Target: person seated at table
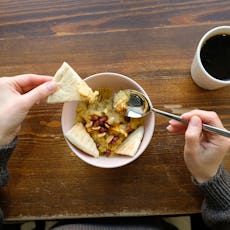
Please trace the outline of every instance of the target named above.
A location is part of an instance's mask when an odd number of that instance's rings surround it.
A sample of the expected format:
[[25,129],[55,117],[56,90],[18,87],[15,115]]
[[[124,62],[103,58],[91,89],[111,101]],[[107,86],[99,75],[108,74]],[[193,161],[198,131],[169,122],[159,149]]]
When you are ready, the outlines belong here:
[[[182,124],[172,120],[167,128],[169,132],[180,134],[185,134],[184,160],[193,177],[193,181],[203,193],[205,198],[202,208],[203,217],[206,223],[214,229],[216,228],[221,229],[229,227],[230,219],[230,176],[221,164],[224,157],[229,151],[230,145],[230,139],[211,133],[203,132],[202,127],[202,122],[221,128],[224,128],[218,116],[213,112],[195,110],[181,116],[189,122],[188,128]],[[17,143],[17,134],[20,129],[22,123],[32,106],[51,94],[57,89],[57,85],[51,81],[52,77],[39,75],[27,74],[13,77],[0,77],[0,102],[1,106],[0,111],[0,186],[4,186],[8,181],[7,163]],[[116,224],[108,229],[117,229]],[[94,227],[86,229],[96,229]],[[70,229],[68,225],[66,229]]]
[[181,117],[189,121],[189,125],[187,126],[175,120],[170,120],[167,129],[170,133],[185,134],[184,159],[185,163],[193,178],[194,183],[202,192],[204,196],[204,201],[202,207],[202,215],[205,223],[213,229],[230,229],[230,176],[224,168],[222,164],[223,159],[230,150],[230,138],[225,137],[209,132],[204,132],[202,128],[202,122],[219,128],[224,129],[223,125],[217,114],[214,112],[198,110],[194,110],[184,114]]

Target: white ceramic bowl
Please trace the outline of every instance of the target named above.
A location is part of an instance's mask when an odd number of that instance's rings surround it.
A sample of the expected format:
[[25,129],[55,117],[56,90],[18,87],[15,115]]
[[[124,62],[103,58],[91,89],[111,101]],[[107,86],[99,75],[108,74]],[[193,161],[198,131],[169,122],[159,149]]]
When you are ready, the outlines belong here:
[[[114,168],[126,165],[126,164],[130,163],[136,159],[144,152],[148,145],[151,140],[154,131],[154,127],[155,121],[154,113],[150,113],[149,115],[145,117],[144,126],[144,136],[137,152],[134,157],[124,156],[116,156],[112,157],[100,156],[99,158],[95,158],[86,154],[82,151],[73,145],[66,139],[66,141],[71,150],[81,159],[87,163],[94,166],[102,168]],[[106,73],[101,73],[95,74],[84,79],[93,90],[100,88],[111,88],[115,92],[124,89],[132,89],[137,90],[145,94],[151,105],[151,102],[146,93],[140,85],[131,79],[123,75],[116,73],[104,72]],[[76,116],[76,112],[77,102],[68,102],[64,104],[62,112],[62,128],[64,134],[74,125],[74,121]]]

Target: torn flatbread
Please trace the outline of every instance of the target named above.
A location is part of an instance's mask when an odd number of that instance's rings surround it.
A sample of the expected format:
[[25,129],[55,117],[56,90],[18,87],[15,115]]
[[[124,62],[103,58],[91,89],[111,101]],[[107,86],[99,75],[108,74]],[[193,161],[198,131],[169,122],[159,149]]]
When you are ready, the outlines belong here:
[[138,149],[143,137],[144,133],[144,126],[140,126],[127,137],[118,147],[115,151],[116,154],[131,156],[131,157],[135,155]]
[[65,137],[74,145],[81,150],[90,155],[94,157],[99,157],[99,152],[94,141],[87,131],[86,130],[82,123],[78,122],[80,123],[76,123],[70,130],[65,133]]
[[58,70],[55,75],[53,79],[57,84],[58,85],[58,89],[52,94],[47,98],[47,103],[61,103],[69,101],[89,101],[90,103],[95,101],[98,94],[98,92],[97,91],[93,92],[93,91],[86,83],[73,69],[68,63],[64,62],[60,68]]

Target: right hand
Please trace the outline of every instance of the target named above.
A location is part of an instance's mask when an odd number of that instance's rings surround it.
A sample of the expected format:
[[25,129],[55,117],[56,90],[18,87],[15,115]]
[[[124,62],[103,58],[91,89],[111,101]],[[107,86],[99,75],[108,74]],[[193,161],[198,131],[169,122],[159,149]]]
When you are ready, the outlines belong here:
[[230,138],[225,137],[209,132],[205,132],[202,128],[202,122],[219,128],[224,129],[223,125],[217,114],[214,112],[199,110],[193,110],[193,111],[183,114],[182,118],[189,121],[188,127],[185,125],[177,121],[173,120],[170,121],[167,130],[172,133],[185,134],[184,159],[188,169],[195,179],[200,183],[202,183],[207,180],[216,175],[219,167],[223,159],[230,149]]

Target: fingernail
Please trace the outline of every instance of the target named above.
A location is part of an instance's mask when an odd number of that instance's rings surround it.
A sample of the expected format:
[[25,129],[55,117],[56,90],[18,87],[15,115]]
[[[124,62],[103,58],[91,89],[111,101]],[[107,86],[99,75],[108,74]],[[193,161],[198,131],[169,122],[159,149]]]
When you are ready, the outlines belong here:
[[166,128],[168,132],[169,131],[170,132],[172,128],[171,124],[170,126],[169,124]]
[[169,124],[172,124],[174,120],[172,118],[170,121],[169,119]]
[[169,124],[174,125],[178,123],[178,121],[174,119],[170,119],[172,120],[169,120]]
[[57,88],[57,84],[54,82],[51,81],[47,83],[47,86],[48,90],[52,92]]

